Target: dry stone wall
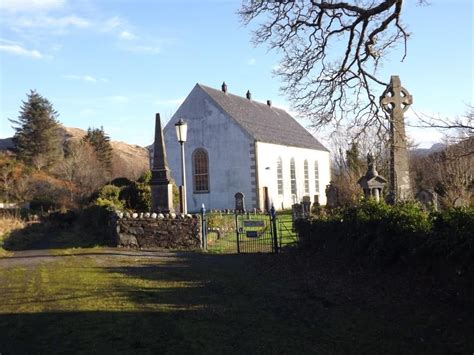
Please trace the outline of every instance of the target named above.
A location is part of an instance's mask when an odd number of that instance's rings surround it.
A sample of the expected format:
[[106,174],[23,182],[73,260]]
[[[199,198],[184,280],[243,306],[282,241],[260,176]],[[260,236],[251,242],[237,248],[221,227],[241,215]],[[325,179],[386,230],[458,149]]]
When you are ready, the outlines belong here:
[[199,216],[167,214],[167,215],[153,213],[135,214],[119,214],[116,221],[117,241],[117,245],[122,247],[137,248],[194,249],[201,248],[201,222]]

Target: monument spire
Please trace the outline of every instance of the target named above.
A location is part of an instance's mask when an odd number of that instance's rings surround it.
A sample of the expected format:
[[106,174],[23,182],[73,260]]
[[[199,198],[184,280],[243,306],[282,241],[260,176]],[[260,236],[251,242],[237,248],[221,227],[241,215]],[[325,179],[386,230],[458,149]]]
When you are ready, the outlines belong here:
[[173,203],[172,187],[169,167],[167,162],[165,145],[163,133],[161,125],[160,114],[157,112],[155,120],[155,138],[153,148],[153,156],[152,175],[150,183],[151,187],[152,203],[151,211],[165,213],[174,212]]
[[413,102],[413,98],[406,89],[401,86],[401,82],[399,76],[391,76],[390,83],[380,98],[380,104],[383,110],[390,115],[390,169],[389,190],[390,188],[389,202],[394,203],[398,201],[405,201],[413,198],[410,183],[408,158],[404,120],[404,114]]

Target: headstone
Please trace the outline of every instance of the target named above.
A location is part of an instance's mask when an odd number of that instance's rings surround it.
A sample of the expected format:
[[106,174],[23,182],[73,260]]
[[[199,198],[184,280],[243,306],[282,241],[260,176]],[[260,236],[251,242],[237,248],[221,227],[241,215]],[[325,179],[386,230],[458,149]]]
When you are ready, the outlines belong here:
[[152,175],[150,183],[151,187],[152,203],[151,208],[153,212],[169,213],[174,212],[172,188],[170,172],[167,161],[165,143],[163,137],[163,133],[159,113],[157,113],[155,123],[155,136],[153,152],[153,158]]
[[311,209],[311,201],[310,196],[303,196],[302,204],[303,208],[303,212],[305,216],[305,217],[309,217]]
[[334,208],[338,206],[338,192],[336,186],[335,186],[333,181],[330,181],[330,184],[326,186],[326,187],[325,191],[327,200],[326,205],[329,208]]
[[238,192],[234,195],[235,201],[235,208],[236,212],[240,213],[244,213],[245,211],[244,195],[242,192]]
[[303,205],[298,203],[292,205],[292,220],[294,221],[298,219],[305,218],[304,209],[303,210]]
[[390,83],[380,98],[380,104],[383,110],[390,115],[390,155],[389,202],[393,203],[412,199],[413,197],[410,185],[408,157],[406,143],[406,138],[403,114],[409,107],[413,103],[413,99],[406,89],[401,86],[400,78],[392,75]]
[[314,195],[314,200],[313,204],[318,206],[320,205],[319,200],[319,195]]
[[380,202],[380,196],[382,195],[382,191],[387,182],[385,178],[379,175],[376,169],[376,165],[374,156],[369,152],[367,155],[367,161],[368,169],[365,175],[358,180],[358,184],[360,185],[364,192],[365,198],[373,198],[376,202]]
[[416,199],[420,202],[425,209],[429,209],[433,208],[436,212],[438,209],[438,197],[436,192],[432,190],[425,189],[421,189],[416,195]]

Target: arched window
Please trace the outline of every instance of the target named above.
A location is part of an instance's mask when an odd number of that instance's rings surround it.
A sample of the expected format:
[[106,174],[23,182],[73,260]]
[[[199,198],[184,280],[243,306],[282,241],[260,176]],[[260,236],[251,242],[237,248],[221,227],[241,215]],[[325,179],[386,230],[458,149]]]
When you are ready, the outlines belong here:
[[304,188],[305,194],[309,195],[309,173],[308,162],[306,159],[304,162]]
[[193,166],[193,176],[194,192],[198,193],[202,193],[209,192],[209,164],[208,155],[207,151],[202,148],[199,148],[194,151],[192,156]]
[[314,164],[314,175],[315,189],[315,193],[318,194],[319,194],[320,191],[319,186],[319,166],[318,161],[315,161]]
[[279,195],[283,195],[284,190],[283,185],[283,166],[281,157],[279,157],[277,161],[277,177],[278,193]]
[[296,174],[295,159],[293,158],[291,158],[290,163],[290,171],[291,189],[291,194],[297,196],[297,191]]

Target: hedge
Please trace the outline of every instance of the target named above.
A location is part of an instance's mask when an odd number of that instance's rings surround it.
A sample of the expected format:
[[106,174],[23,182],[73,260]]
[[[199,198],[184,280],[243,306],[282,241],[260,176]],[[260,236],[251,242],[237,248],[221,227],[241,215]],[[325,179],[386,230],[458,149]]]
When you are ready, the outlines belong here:
[[470,207],[455,208],[441,212],[426,212],[417,203],[411,202],[397,204],[393,206],[368,200],[362,202],[355,206],[336,210],[328,214],[317,216],[308,220],[297,220],[295,224],[302,248],[310,248],[326,249],[333,252],[350,254],[356,257],[384,264],[391,264],[407,258],[440,258],[455,262],[465,267],[471,267],[474,263],[474,208]]

